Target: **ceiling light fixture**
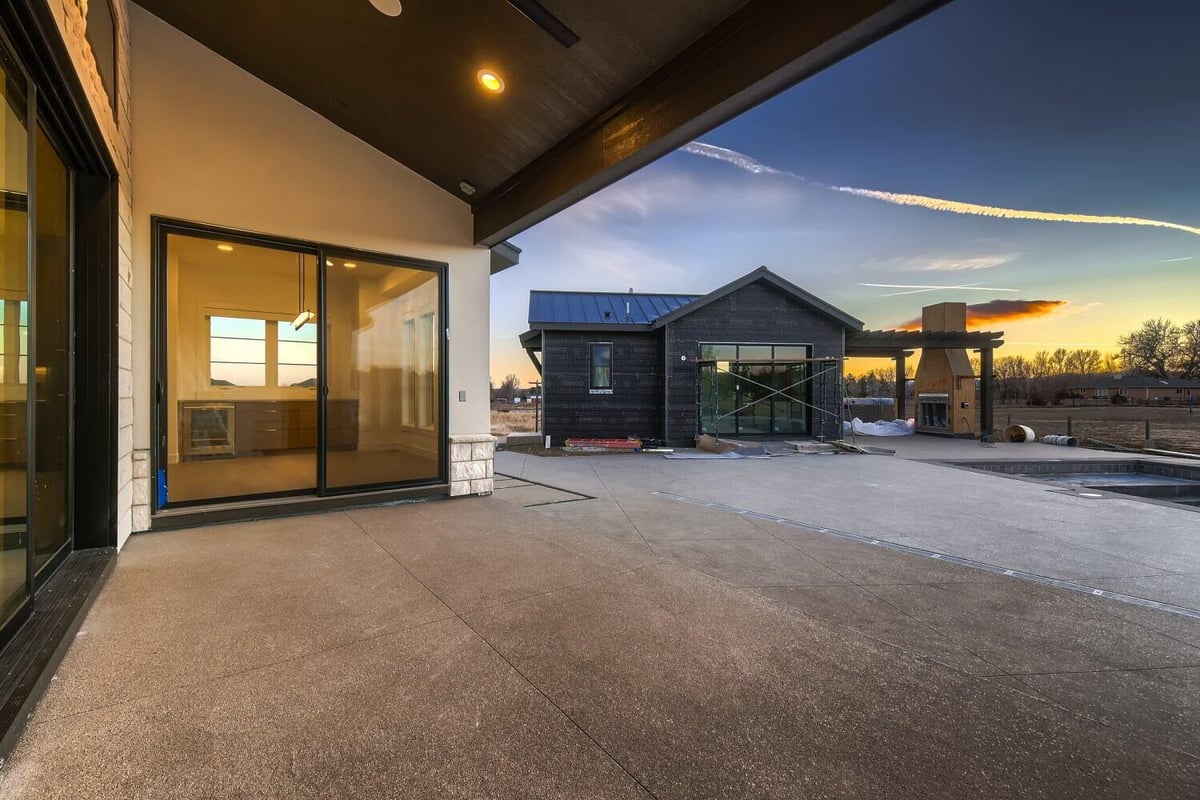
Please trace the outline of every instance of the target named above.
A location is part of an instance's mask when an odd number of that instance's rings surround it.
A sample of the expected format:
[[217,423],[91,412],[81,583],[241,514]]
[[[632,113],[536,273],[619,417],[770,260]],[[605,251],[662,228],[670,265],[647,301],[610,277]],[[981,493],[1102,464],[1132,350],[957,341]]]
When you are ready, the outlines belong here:
[[316,319],[316,314],[312,311],[305,307],[305,282],[306,277],[305,262],[303,254],[298,254],[299,288],[299,312],[292,322],[294,329],[299,330],[306,324]]
[[385,15],[391,17],[396,17],[400,15],[402,11],[402,3],[398,0],[369,0],[371,4],[376,10]]
[[232,245],[226,244],[218,244],[217,247],[218,250],[224,252],[232,252],[234,248]]
[[487,91],[496,94],[502,93],[505,89],[505,83],[498,73],[489,69],[481,69],[477,74],[477,78],[479,82]]
[[326,259],[325,263],[327,267],[331,267],[334,266],[334,262],[330,259]]
[[473,184],[463,179],[459,184],[460,191],[467,196],[471,196],[477,191],[477,187]]
[[347,269],[354,269],[358,266],[357,265],[356,263],[348,262],[344,262],[344,267]]

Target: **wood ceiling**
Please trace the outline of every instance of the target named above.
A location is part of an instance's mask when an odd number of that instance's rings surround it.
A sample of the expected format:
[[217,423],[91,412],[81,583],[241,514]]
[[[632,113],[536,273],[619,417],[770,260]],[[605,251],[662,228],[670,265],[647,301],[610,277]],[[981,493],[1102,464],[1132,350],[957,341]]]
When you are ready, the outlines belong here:
[[[504,0],[405,0],[399,17],[384,16],[365,0],[134,0],[147,10],[475,207],[477,241],[493,244],[679,145],[680,122],[701,120],[708,128],[804,76],[779,74],[781,61],[811,59],[809,74],[946,0],[542,0],[544,5],[581,38],[572,48],[565,47]],[[507,89],[497,96],[481,90],[475,75],[485,67],[501,74]],[[458,188],[464,179],[478,188],[469,199]],[[762,85],[774,76],[779,86]]]

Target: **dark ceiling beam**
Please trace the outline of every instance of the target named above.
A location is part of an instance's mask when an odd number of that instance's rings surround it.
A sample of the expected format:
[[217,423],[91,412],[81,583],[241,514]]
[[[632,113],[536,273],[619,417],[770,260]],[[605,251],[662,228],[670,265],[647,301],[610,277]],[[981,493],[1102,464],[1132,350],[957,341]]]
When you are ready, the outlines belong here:
[[475,242],[490,247],[556,213],[942,5],[949,0],[752,0],[617,102],[473,205]]

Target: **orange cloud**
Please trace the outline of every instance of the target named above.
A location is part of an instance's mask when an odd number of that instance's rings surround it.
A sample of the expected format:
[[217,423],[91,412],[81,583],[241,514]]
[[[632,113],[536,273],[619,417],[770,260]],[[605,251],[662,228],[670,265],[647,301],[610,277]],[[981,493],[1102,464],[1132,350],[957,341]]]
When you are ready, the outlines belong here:
[[[999,299],[977,304],[967,305],[967,328],[977,329],[997,323],[1001,323],[1048,315],[1064,308],[1068,302],[1064,300],[1018,300]],[[898,330],[920,330],[923,321],[918,318],[900,325]]]

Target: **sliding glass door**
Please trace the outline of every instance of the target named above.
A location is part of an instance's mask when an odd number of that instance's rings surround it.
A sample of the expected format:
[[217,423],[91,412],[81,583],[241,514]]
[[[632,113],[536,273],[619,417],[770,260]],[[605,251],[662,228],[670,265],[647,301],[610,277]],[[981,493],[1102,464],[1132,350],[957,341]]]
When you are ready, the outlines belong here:
[[70,534],[71,439],[72,425],[72,377],[71,174],[39,124],[36,143],[35,283],[34,302],[33,391],[35,430],[33,443],[34,571],[39,572],[67,547]]
[[438,267],[196,225],[156,221],[158,304],[157,402],[156,509],[287,495],[318,495],[437,482],[443,477],[444,445],[442,270]]
[[0,180],[4,206],[0,220],[0,629],[25,608],[33,590],[70,549],[72,538],[72,478],[71,474],[73,418],[72,226],[73,175],[44,127],[38,123],[32,87],[0,43],[0,88],[3,110],[0,120]]
[[441,383],[441,295],[438,271],[329,252],[324,261],[325,278],[324,323],[327,386],[326,415],[325,487],[331,491],[438,479],[443,441]]
[[3,209],[0,224],[0,423],[0,579],[0,627],[27,603],[30,586],[28,543],[28,405],[29,395],[27,357],[29,310],[29,199],[30,107],[29,88],[19,69],[6,55],[0,43],[0,89],[3,93],[3,116],[0,131],[0,177],[3,193]]
[[159,467],[159,502],[180,503],[315,491],[317,484],[317,327],[315,320],[317,277],[316,254],[283,247],[266,246],[237,237],[179,231],[165,234],[167,395],[160,409],[165,457]]

